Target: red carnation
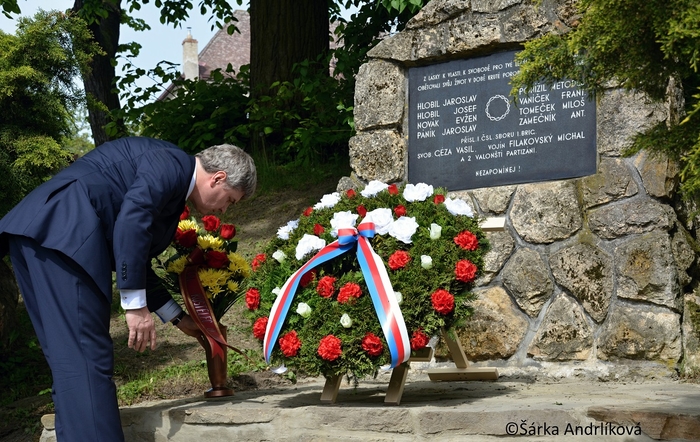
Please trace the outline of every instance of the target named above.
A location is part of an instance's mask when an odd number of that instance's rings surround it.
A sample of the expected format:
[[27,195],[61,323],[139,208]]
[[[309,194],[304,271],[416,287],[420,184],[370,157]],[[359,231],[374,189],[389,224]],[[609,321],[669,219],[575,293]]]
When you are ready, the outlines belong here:
[[205,258],[206,263],[208,267],[215,268],[222,268],[228,264],[229,260],[226,253],[212,250],[206,253]]
[[248,309],[252,311],[258,309],[260,302],[260,294],[258,290],[254,288],[250,288],[246,293],[245,297],[245,301]]
[[319,356],[325,360],[329,361],[333,361],[340,357],[342,353],[341,345],[342,343],[340,339],[332,335],[328,335],[320,340],[319,345],[317,352]]
[[445,315],[451,313],[454,309],[454,296],[447,291],[443,289],[437,289],[431,296],[431,300],[433,308],[439,313]]
[[397,217],[405,216],[406,214],[406,207],[403,205],[398,205],[394,208],[394,212]]
[[316,222],[313,229],[314,235],[319,236],[325,231],[324,227],[321,224],[317,223]]
[[405,267],[411,259],[411,255],[407,252],[402,250],[398,250],[389,257],[388,264],[391,270],[396,270]]
[[477,249],[479,244],[478,245],[478,240],[476,236],[471,232],[466,230],[461,232],[454,238],[454,242],[463,249],[473,251]]
[[396,184],[392,184],[388,186],[388,191],[390,195],[397,195],[400,193]]
[[379,337],[371,333],[367,333],[363,339],[361,345],[364,351],[366,351],[370,356],[375,357],[381,355],[383,351],[383,345]]
[[264,339],[267,327],[268,317],[259,317],[255,322],[253,326],[253,333],[254,337],[260,340]]
[[313,209],[312,207],[308,207],[304,210],[303,215],[309,217],[313,211]]
[[455,270],[456,279],[463,282],[468,283],[474,280],[477,272],[477,266],[468,260],[461,260],[456,263]]
[[344,286],[340,288],[339,293],[337,299],[339,303],[346,303],[352,300],[361,296],[361,290],[359,285],[355,283],[349,282],[344,285]]
[[234,225],[232,224],[222,224],[221,226],[220,235],[223,239],[228,240],[232,239],[236,234],[236,229]]
[[316,272],[315,270],[311,270],[304,274],[301,278],[299,283],[302,287],[306,287],[314,280],[316,276]]
[[411,339],[410,338],[411,349],[415,351],[423,348],[427,346],[429,342],[429,337],[420,329],[413,332]]
[[292,357],[297,355],[300,348],[302,344],[297,335],[297,331],[290,331],[279,339],[280,348],[285,357]]
[[357,206],[356,210],[359,215],[364,218],[365,217],[367,213],[367,209],[362,205],[358,205],[360,206]]
[[336,278],[332,276],[323,276],[319,281],[316,288],[317,293],[321,296],[325,298],[330,298],[333,294],[335,290],[334,283],[336,282]]
[[347,190],[346,194],[348,198],[354,198],[356,195],[356,193],[354,189],[351,189]]
[[260,266],[264,263],[266,259],[266,255],[261,253],[261,254],[256,255],[253,259],[251,263],[251,266],[253,271],[257,271]]
[[176,233],[176,240],[182,247],[189,248],[194,247],[197,243],[197,234],[196,230],[192,229],[186,230],[187,231],[182,231],[178,229],[178,233]]
[[180,220],[184,220],[188,218],[190,214],[190,210],[188,206],[185,206],[180,216]]
[[436,194],[433,199],[434,204],[439,204],[444,203],[445,199],[445,196],[440,194]]
[[205,230],[211,232],[216,231],[219,227],[221,223],[220,219],[217,217],[213,215],[207,215],[202,218],[203,225]]

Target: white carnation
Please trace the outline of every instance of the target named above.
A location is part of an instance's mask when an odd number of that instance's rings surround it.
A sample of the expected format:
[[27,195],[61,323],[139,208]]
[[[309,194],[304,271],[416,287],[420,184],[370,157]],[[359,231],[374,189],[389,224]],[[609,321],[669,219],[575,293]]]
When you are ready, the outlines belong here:
[[295,256],[297,260],[301,260],[305,255],[314,251],[320,250],[326,245],[326,241],[314,235],[305,234],[301,239],[297,245],[296,249]]
[[402,216],[397,220],[392,223],[389,227],[389,235],[404,243],[409,244],[412,242],[411,238],[413,234],[417,231],[418,225],[414,217],[410,217]]
[[298,226],[299,222],[298,218],[297,220],[289,221],[286,225],[279,228],[277,232],[278,239],[279,238],[283,240],[289,240],[289,236]]
[[389,231],[389,227],[394,221],[393,217],[392,210],[388,208],[379,208],[367,213],[363,221],[366,222],[370,222],[374,223],[375,227],[375,233],[381,235],[386,235]]
[[472,209],[467,202],[461,199],[456,199],[446,198],[444,203],[448,211],[453,215],[465,215],[469,217],[473,217],[473,213]]
[[340,200],[340,194],[337,192],[332,192],[334,193],[324,195],[321,199],[320,202],[314,205],[313,208],[319,210],[317,209],[331,208],[335,206]]
[[404,189],[403,195],[406,201],[410,202],[421,201],[425,201],[428,197],[433,195],[433,186],[423,183],[419,183],[415,185],[411,184],[407,184]]
[[365,188],[360,192],[362,196],[367,197],[374,197],[378,193],[388,188],[388,184],[382,182],[380,181],[374,180],[369,182]]

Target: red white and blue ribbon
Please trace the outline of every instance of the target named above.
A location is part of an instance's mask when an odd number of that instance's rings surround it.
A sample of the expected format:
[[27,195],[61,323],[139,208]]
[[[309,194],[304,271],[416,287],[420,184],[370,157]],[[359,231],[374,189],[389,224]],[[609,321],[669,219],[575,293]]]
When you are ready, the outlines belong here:
[[390,351],[392,369],[410,358],[410,343],[404,320],[385,267],[381,259],[373,250],[369,241],[375,234],[374,223],[367,222],[359,224],[358,229],[352,228],[338,229],[338,240],[326,246],[290,276],[283,286],[271,309],[263,345],[263,349],[266,361],[270,362],[272,351],[279,335],[301,279],[305,274],[321,264],[341,255],[356,247],[358,260]]

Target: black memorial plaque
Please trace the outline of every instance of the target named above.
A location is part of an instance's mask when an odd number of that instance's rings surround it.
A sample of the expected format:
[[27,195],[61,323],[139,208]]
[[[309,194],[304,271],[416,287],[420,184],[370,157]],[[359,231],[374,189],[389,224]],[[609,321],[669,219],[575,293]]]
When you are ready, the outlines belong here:
[[408,168],[409,182],[416,183],[421,182],[453,190],[459,190],[578,177],[596,174],[596,145],[595,104],[572,80],[560,81],[551,86],[539,83],[527,94],[521,90],[517,104],[510,95],[510,78],[519,71],[514,61],[515,51],[409,69],[409,155]]

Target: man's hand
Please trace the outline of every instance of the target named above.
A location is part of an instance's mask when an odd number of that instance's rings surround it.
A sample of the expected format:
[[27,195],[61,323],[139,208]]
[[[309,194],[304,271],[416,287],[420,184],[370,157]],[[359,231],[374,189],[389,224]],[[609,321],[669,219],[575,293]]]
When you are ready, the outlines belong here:
[[201,331],[189,315],[185,314],[180,321],[176,326],[184,333],[195,338],[199,339],[202,335]]
[[129,329],[128,346],[139,352],[143,352],[148,347],[149,341],[151,350],[156,350],[156,339],[155,322],[150,312],[146,306],[140,309],[130,310],[126,310],[126,321]]

